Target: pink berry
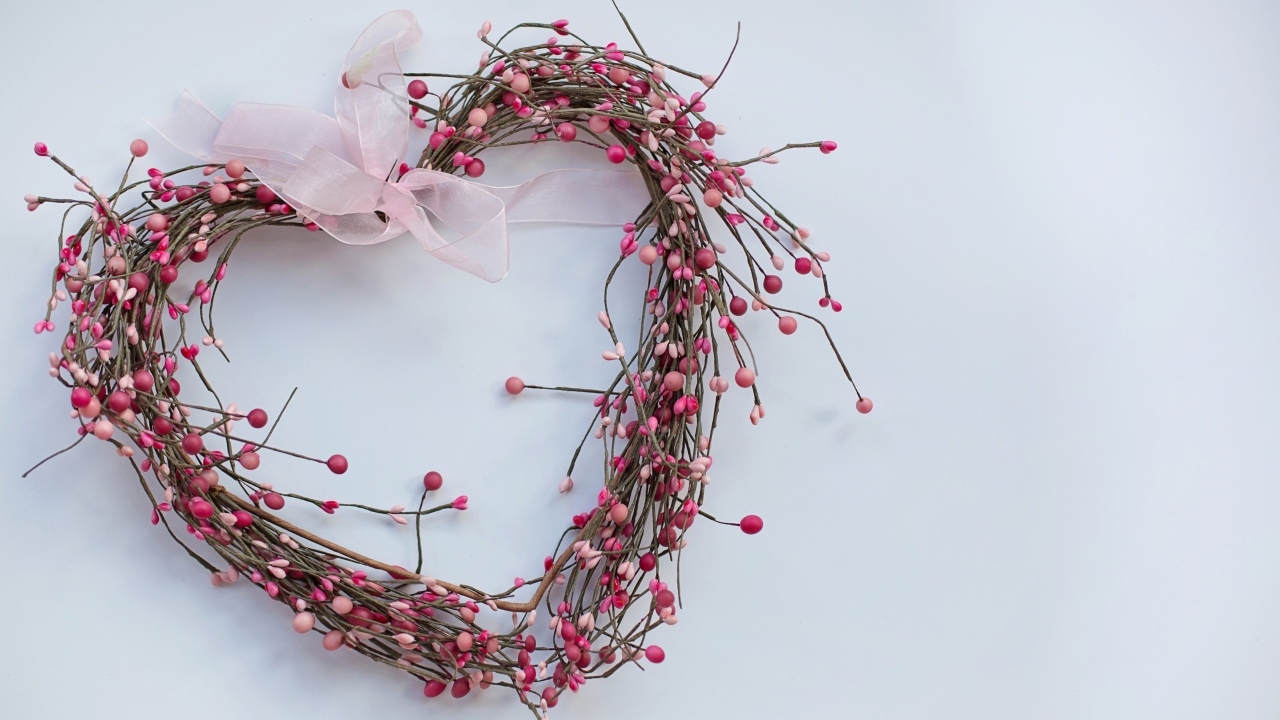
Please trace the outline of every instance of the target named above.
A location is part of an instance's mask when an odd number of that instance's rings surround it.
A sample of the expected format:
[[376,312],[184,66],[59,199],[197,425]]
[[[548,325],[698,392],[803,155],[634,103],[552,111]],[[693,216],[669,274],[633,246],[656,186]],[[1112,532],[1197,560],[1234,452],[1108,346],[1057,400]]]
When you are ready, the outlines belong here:
[[234,527],[242,529],[248,527],[253,524],[253,516],[245,510],[237,510],[232,513],[235,518]]
[[268,414],[262,409],[258,408],[250,411],[246,417],[250,426],[254,428],[262,428],[268,423]]
[[190,502],[189,508],[192,515],[200,519],[209,519],[214,513],[215,509],[213,505],[202,499],[196,498]]
[[342,474],[346,472],[349,466],[348,461],[342,454],[333,454],[326,462],[327,467],[335,474]]
[[666,390],[673,392],[681,389],[684,385],[685,379],[682,373],[673,370],[667,373],[663,379],[663,384]]
[[167,265],[162,267],[159,273],[159,279],[166,284],[171,284],[177,280],[179,275],[178,268],[173,265]]
[[652,265],[657,261],[658,257],[657,249],[651,245],[644,245],[639,252],[639,258],[642,263],[646,265]]
[[189,454],[195,454],[199,452],[203,449],[203,441],[200,435],[196,433],[188,433],[181,439],[181,446],[183,450]]
[[696,126],[695,131],[698,136],[704,140],[713,138],[716,134],[716,125],[710,121],[704,120]]
[[655,602],[658,607],[663,608],[672,607],[675,603],[675,594],[667,588],[658,592],[655,596]]
[[255,452],[242,452],[239,458],[240,464],[247,470],[255,470],[260,467],[261,459],[259,455]]
[[812,262],[809,258],[803,257],[795,259],[795,269],[798,274],[808,274],[812,269]]
[[294,631],[300,634],[304,634],[310,632],[313,628],[315,624],[315,616],[309,612],[299,612],[293,619],[292,624]]
[[415,79],[408,84],[407,90],[408,94],[412,99],[419,100],[425,97],[428,93],[428,86],[422,79]]
[[489,120],[488,115],[483,108],[474,108],[468,113],[467,121],[470,126],[480,128]]
[[473,158],[465,165],[465,172],[467,176],[474,178],[480,177],[485,171],[485,165],[483,161],[477,158]]
[[344,633],[340,630],[334,630],[328,631],[321,642],[325,650],[331,651],[335,651],[343,646],[345,639]]
[[274,492],[270,492],[265,495],[263,499],[264,504],[270,509],[278,511],[284,507],[285,503],[283,496]]
[[505,381],[505,388],[508,393],[512,395],[518,395],[526,388],[525,383],[518,377],[512,376]]
[[228,176],[234,179],[238,179],[244,176],[247,169],[245,165],[241,160],[234,159],[227,162],[224,168]]
[[152,213],[147,219],[145,224],[146,228],[152,232],[156,233],[164,231],[168,228],[169,220],[163,213]]
[[209,199],[216,204],[226,203],[231,197],[231,191],[224,183],[216,183],[209,189]]
[[660,646],[654,645],[649,645],[644,652],[645,656],[648,661],[655,664],[663,662],[665,658],[665,652]]
[[571,142],[575,140],[577,135],[577,129],[575,125],[568,123],[563,123],[556,127],[556,132],[560,140],[564,142]]
[[763,519],[756,515],[746,515],[740,522],[740,528],[745,534],[752,535],[759,533],[763,527]]
[[708,189],[704,192],[703,199],[704,204],[709,208],[718,208],[723,202],[723,195],[722,191],[713,187]]
[[443,477],[439,472],[431,471],[424,475],[423,483],[426,490],[431,491],[439,490],[443,484]]
[[778,325],[781,332],[786,335],[790,335],[796,332],[798,324],[795,318],[790,316],[784,316],[779,319]]
[[855,406],[858,412],[864,414],[870,413],[874,407],[871,399],[866,397],[862,397],[857,402]]
[[837,149],[837,144],[833,141],[828,140],[820,142],[820,151],[824,154],[829,154]]
[[751,369],[744,367],[740,367],[735,374],[735,381],[738,386],[744,388],[749,388],[755,383],[755,374]]
[[148,143],[142,139],[135,139],[130,145],[130,152],[135,157],[142,157],[146,155],[149,149]]
[[610,163],[619,164],[625,161],[626,157],[626,151],[621,145],[610,145],[605,152]]
[[34,151],[36,155],[43,157],[48,156],[49,152],[46,144],[42,142],[37,142],[34,146]]

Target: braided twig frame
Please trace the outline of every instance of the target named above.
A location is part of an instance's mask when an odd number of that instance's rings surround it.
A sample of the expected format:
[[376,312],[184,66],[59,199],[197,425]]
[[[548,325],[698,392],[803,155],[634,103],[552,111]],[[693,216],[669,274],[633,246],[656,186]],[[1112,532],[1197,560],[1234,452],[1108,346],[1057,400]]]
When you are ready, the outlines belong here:
[[[192,166],[160,173],[102,193],[55,155],[50,158],[77,179],[78,198],[28,198],[31,206],[66,203],[48,312],[36,331],[53,330],[52,312],[62,301],[71,303],[70,327],[58,351],[50,355],[51,374],[69,388],[81,435],[102,438],[129,460],[154,508],[152,517],[222,584],[245,577],[294,611],[294,629],[322,633],[327,649],[349,648],[425,680],[428,697],[450,688],[455,698],[494,685],[510,687],[536,715],[544,716],[565,688],[575,691],[589,678],[607,677],[628,662],[661,661],[662,651],[647,641],[652,629],[675,621],[675,594],[663,583],[685,542],[684,533],[702,511],[721,394],[730,387],[721,363],[754,395],[753,424],[764,416],[746,340],[734,320],[750,308],[775,315],[784,334],[795,330],[795,315],[827,328],[814,316],[774,305],[784,261],[822,280],[821,306],[839,309],[828,293],[823,254],[810,248],[806,233],[755,192],[744,168],[777,154],[769,151],[739,163],[720,159],[711,147],[718,129],[703,117],[705,93],[686,99],[667,81],[667,73],[688,76],[712,89],[718,79],[663,65],[644,54],[588,44],[560,23],[516,25],[554,33],[549,41],[508,50],[481,33],[489,49],[478,72],[467,76],[406,73],[457,81],[438,95],[411,86],[406,108],[416,124],[434,129],[417,166],[474,174],[477,157],[490,148],[553,140],[585,143],[641,168],[652,199],[643,214],[624,228],[618,257],[605,279],[601,320],[614,346],[603,355],[619,369],[602,393],[567,472],[593,436],[609,458],[595,508],[574,518],[524,601],[520,584],[494,593],[422,575],[421,550],[414,570],[365,557],[271,513],[288,498],[331,512],[345,506],[388,515],[401,523],[465,505],[465,499],[428,507],[426,491],[416,510],[384,509],[281,493],[252,475],[262,451],[304,456],[270,445],[273,427],[261,438],[244,436],[233,427],[242,420],[259,429],[267,420],[261,410],[246,414],[224,403],[201,369],[200,345],[222,351],[214,326],[213,303],[233,252],[248,232],[270,225],[315,228],[234,163],[221,167]],[[639,336],[627,347],[610,320],[610,285],[630,256],[649,266]],[[174,373],[188,364],[214,402],[197,406],[183,397]],[[512,613],[512,627],[500,632],[478,617],[484,608]],[[742,252],[737,270],[730,250],[712,239],[712,224],[720,225]],[[179,290],[178,276],[206,263],[213,268],[189,290]],[[184,541],[174,523],[226,564],[221,570]],[[549,615],[553,634],[539,642],[532,629],[540,607]],[[90,216],[67,234],[72,211],[86,209]],[[334,472],[346,471],[346,459],[336,455],[326,462]],[[786,145],[831,151],[834,142]],[[467,124],[477,108],[488,118],[480,127]]]

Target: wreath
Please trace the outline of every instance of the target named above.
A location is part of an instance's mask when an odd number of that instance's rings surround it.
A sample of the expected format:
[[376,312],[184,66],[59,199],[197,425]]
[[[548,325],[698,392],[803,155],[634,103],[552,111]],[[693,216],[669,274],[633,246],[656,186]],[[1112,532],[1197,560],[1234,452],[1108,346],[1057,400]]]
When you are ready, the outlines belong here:
[[[154,123],[167,138],[202,162],[133,181],[130,172],[149,145],[133,140],[129,168],[114,189],[93,184],[38,142],[34,148],[75,178],[75,198],[27,197],[29,209],[65,205],[48,310],[34,331],[55,333],[54,309],[70,304],[65,336],[49,358],[51,375],[66,386],[80,437],[108,442],[131,464],[152,506],[151,518],[210,572],[215,587],[245,579],[290,608],[295,632],[318,634],[326,650],[349,649],[420,678],[427,697],[505,686],[540,718],[563,694],[633,663],[661,663],[665,654],[650,634],[677,621],[677,559],[697,518],[722,523],[704,509],[721,396],[734,385],[752,394],[751,424],[765,417],[750,348],[738,319],[750,311],[772,315],[781,334],[793,334],[803,319],[822,329],[851,386],[853,382],[823,323],[815,315],[775,304],[786,266],[820,286],[819,308],[838,311],[823,270],[829,255],[812,248],[808,234],[758,194],[746,169],[793,147],[834,151],[833,141],[793,144],[737,162],[718,156],[713,145],[725,129],[704,117],[707,95],[721,79],[652,60],[632,33],[637,52],[585,42],[562,22],[519,24],[495,41],[486,22],[478,34],[487,49],[471,76],[402,72],[396,55],[421,36],[412,14],[401,10],[379,18],[362,34],[344,63],[334,117],[292,107],[240,104],[222,121],[185,94],[174,117]],[[605,280],[600,323],[610,340],[601,357],[617,371],[602,391],[504,382],[511,395],[531,389],[593,393],[595,405],[559,490],[572,490],[575,463],[587,442],[600,443],[608,459],[593,506],[575,516],[535,578],[492,592],[423,573],[420,530],[425,515],[467,509],[467,496],[429,503],[444,479],[427,472],[417,508],[380,508],[295,494],[257,476],[262,453],[281,453],[322,463],[339,475],[349,469],[346,457],[313,458],[273,445],[271,436],[282,414],[224,404],[201,368],[224,345],[214,326],[213,303],[238,245],[260,227],[286,226],[326,232],[347,243],[371,243],[410,232],[435,256],[490,281],[506,274],[506,224],[525,219],[620,225],[620,250]],[[419,554],[413,569],[361,555],[276,515],[295,502],[332,514],[345,507],[381,515],[419,530]],[[619,171],[554,171],[511,189],[478,185],[488,148],[548,142],[576,143],[598,148]],[[612,322],[610,287],[619,273],[647,273],[640,336],[624,341]],[[175,376],[188,367],[212,400],[196,405]],[[545,41],[508,50],[503,44],[514,31],[550,32]],[[414,127],[426,134],[426,148],[413,166],[402,161]],[[704,86],[685,98],[668,80],[680,75]],[[750,514],[733,524],[754,535],[764,522]],[[858,394],[857,410],[869,413],[872,401]],[[453,83],[434,93],[426,81]]]

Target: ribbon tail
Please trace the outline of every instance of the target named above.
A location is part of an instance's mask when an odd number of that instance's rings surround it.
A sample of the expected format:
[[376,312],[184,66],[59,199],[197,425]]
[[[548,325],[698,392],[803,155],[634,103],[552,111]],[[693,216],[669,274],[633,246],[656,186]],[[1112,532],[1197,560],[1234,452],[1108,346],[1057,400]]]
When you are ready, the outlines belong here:
[[467,234],[452,240],[446,239],[434,228],[424,208],[419,205],[414,208],[415,213],[398,218],[429,254],[439,260],[491,283],[501,281],[508,272],[508,248],[505,218],[501,212],[487,222]]
[[162,118],[146,118],[146,122],[152,126],[163,138],[175,147],[192,156],[210,163],[221,163],[231,158],[215,150],[215,141],[223,125],[222,121],[189,91],[184,90],[176,102],[172,113]]
[[507,222],[547,222],[594,225],[620,225],[633,221],[643,213],[650,201],[650,194],[639,170],[561,169],[541,174],[517,186],[501,187],[481,186],[505,203]]

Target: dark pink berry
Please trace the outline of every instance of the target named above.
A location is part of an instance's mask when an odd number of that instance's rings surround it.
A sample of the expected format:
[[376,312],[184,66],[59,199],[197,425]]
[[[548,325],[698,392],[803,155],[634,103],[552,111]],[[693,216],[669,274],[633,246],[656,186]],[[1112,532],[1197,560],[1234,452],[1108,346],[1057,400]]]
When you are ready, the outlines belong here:
[[335,474],[342,474],[346,472],[349,466],[348,461],[342,454],[334,454],[325,462],[329,469]]

